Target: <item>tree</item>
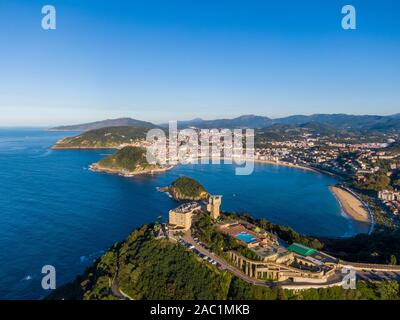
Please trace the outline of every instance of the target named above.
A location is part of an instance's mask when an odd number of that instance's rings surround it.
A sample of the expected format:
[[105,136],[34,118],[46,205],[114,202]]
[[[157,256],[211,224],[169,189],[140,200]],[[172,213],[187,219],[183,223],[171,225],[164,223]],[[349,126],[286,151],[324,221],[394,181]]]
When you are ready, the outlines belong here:
[[393,265],[397,265],[397,259],[395,255],[391,255],[390,260],[390,264]]
[[399,298],[398,293],[399,295],[399,286],[398,282],[392,281],[383,281],[377,284],[377,291],[379,294],[380,299],[385,300],[394,300]]
[[286,294],[284,289],[280,288],[278,290],[278,298],[276,299],[281,300],[287,300]]

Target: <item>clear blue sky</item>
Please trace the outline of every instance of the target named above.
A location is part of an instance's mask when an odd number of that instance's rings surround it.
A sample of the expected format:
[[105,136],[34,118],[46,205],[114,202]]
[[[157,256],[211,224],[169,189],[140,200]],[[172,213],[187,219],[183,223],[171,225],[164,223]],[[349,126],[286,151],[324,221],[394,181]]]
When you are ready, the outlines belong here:
[[[157,122],[177,119],[231,117],[249,113],[277,117],[296,114],[326,113],[389,114],[400,112],[400,1],[354,0],[287,1],[185,0],[106,1],[94,0],[0,0],[0,125],[50,125],[80,122],[125,116]],[[45,31],[41,29],[41,6],[52,3],[57,9],[57,31]],[[341,28],[341,9],[344,4],[353,4],[357,11],[357,31],[346,31]]]

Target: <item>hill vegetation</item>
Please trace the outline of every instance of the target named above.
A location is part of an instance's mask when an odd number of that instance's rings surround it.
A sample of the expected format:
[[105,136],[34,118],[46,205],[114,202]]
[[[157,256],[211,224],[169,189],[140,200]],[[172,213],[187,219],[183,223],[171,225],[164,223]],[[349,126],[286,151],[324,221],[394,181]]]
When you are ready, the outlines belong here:
[[[193,126],[199,128],[257,128],[255,142],[257,147],[264,146],[272,140],[279,141],[294,139],[308,135],[316,137],[328,137],[333,139],[337,142],[355,143],[370,142],[386,142],[391,133],[400,133],[400,119],[399,115],[387,116],[359,116],[340,114],[327,115],[322,114],[307,116],[293,116],[276,119],[261,116],[247,115],[232,119],[224,119],[208,120],[196,119],[178,122],[178,128],[185,128]],[[73,126],[64,126],[51,129],[51,130],[74,131],[87,131],[75,137],[71,137],[60,140],[53,149],[86,148],[114,148],[124,144],[131,144],[144,139],[148,130],[156,127],[153,123],[127,118],[108,120]]]
[[153,170],[160,170],[163,168],[159,165],[155,164],[149,164],[146,158],[146,150],[141,147],[127,146],[116,152],[115,154],[108,156],[97,163],[92,165],[92,169],[113,173],[129,174],[142,173],[149,172]]
[[[280,118],[273,119],[264,116],[250,115],[244,115],[231,119],[221,119],[205,120],[197,118],[189,121],[178,121],[178,128],[192,127],[203,128],[226,128],[230,129],[237,128],[253,128],[258,129],[267,128],[275,125],[298,126],[310,123],[317,123],[333,127],[339,130],[347,130],[386,132],[399,132],[400,128],[400,118],[398,114],[389,116],[365,115],[331,114],[315,114],[311,115],[296,115]],[[163,126],[167,126],[165,123]]]
[[207,199],[209,196],[209,194],[206,190],[203,185],[202,185],[197,181],[189,177],[183,176],[174,181],[171,185],[163,190],[169,192],[173,197],[174,199],[179,201],[186,200],[190,200],[195,201]]
[[399,299],[399,283],[392,281],[386,281],[375,283],[366,283],[362,281],[357,281],[357,290],[346,290],[341,287],[336,287],[324,289],[313,289],[296,292],[275,287],[271,288],[251,285],[235,277],[227,271],[222,271],[202,260],[179,244],[163,239],[157,239],[154,235],[160,226],[156,225],[145,225],[138,229],[133,231],[126,241],[114,245],[90,267],[86,271],[83,275],[78,277],[72,282],[59,288],[50,294],[46,299],[67,299],[108,300],[117,298],[114,291],[118,290],[133,299],[172,299],[177,300],[184,299],[229,300],[261,299],[275,300],[326,299]]
[[391,230],[387,229],[380,232],[376,232],[370,235],[362,234],[357,235],[351,238],[333,239],[323,239],[325,252],[329,252],[342,259],[348,261],[373,263],[388,264],[398,264],[400,261],[400,249],[399,245],[400,239],[400,230]]
[[56,127],[49,130],[54,131],[86,131],[104,128],[118,126],[129,126],[149,128],[153,128],[156,126],[149,122],[134,119],[130,118],[119,118],[117,119],[111,119],[100,121],[94,122],[75,125],[63,126]]
[[149,129],[145,127],[123,126],[121,127],[110,127],[92,130],[83,133],[75,137],[67,137],[57,142],[53,149],[82,149],[105,148],[116,148],[123,144],[131,144],[144,140]]
[[201,260],[180,245],[166,240],[156,239],[153,231],[155,227],[145,225],[131,234],[127,240],[114,246],[88,269],[83,276],[77,278],[74,282],[55,291],[49,298],[54,299],[114,299],[110,284],[115,277],[121,290],[134,299],[226,299],[232,278],[228,272],[223,272]]
[[[298,126],[310,123],[317,123],[341,130],[350,130],[385,132],[400,131],[400,117],[398,114],[386,116],[368,115],[329,114],[314,114],[312,115],[296,115],[273,119],[265,116],[251,115],[244,115],[230,119],[221,119],[205,120],[198,118],[186,121],[178,121],[178,128],[194,127],[201,128],[226,128],[230,129],[237,128],[250,128],[261,129],[270,127],[275,125],[294,126]],[[85,131],[102,128],[116,126],[130,126],[150,128],[157,127],[153,123],[129,118],[120,118],[118,119],[111,119],[89,123],[66,126],[61,126],[50,129],[56,131]],[[161,127],[168,127],[168,124],[162,124]]]
[[387,135],[381,132],[371,131],[366,132],[355,128],[349,128],[345,129],[336,127],[330,124],[313,121],[301,124],[274,124],[266,128],[256,130],[255,135],[255,143],[256,147],[262,147],[273,141],[284,141],[296,139],[302,139],[305,135],[322,138],[327,138],[335,142],[350,143],[377,142],[387,142]]

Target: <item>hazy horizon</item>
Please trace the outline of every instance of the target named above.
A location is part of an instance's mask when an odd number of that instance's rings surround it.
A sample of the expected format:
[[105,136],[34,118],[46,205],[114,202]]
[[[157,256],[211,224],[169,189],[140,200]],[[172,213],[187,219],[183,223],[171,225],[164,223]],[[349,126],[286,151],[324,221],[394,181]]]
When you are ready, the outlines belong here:
[[[150,122],[157,125],[169,123],[167,122],[172,121],[188,121],[197,119],[206,120],[232,119],[237,118],[243,116],[258,116],[267,117],[273,120],[292,116],[310,116],[316,114],[292,114],[280,117],[271,117],[267,115],[255,114],[243,114],[235,116],[229,116],[213,118],[199,117],[180,119],[167,119],[164,121],[153,121],[150,119],[140,118],[128,116],[99,118],[86,121],[55,123],[51,124],[31,125],[30,124],[24,125],[1,125],[0,123],[0,128],[37,128],[48,128],[60,126],[76,125],[89,123],[98,122],[106,120],[112,120],[126,118]],[[339,113],[341,114],[359,116],[392,116],[396,115],[400,113],[386,114],[359,114],[343,113]],[[325,113],[328,115],[333,115],[338,113]]]

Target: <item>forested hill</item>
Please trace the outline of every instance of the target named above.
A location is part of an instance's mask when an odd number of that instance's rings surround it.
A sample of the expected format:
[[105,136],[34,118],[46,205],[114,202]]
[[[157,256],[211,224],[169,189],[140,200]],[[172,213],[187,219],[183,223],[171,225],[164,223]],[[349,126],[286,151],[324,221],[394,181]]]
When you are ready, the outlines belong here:
[[259,299],[370,299],[399,299],[399,286],[397,282],[383,282],[368,284],[362,281],[357,281],[357,290],[348,290],[338,287],[323,289],[313,289],[296,292],[280,289],[276,287],[271,288],[251,285],[237,278],[227,271],[222,271],[200,258],[177,243],[154,237],[160,227],[157,223],[153,225],[146,225],[133,231],[126,241],[117,244],[112,247],[80,276],[70,283],[61,287],[50,294],[46,299],[118,299],[115,291],[121,292],[133,299],[144,299],[148,300],[165,299],[181,300],[186,299],[226,300]]
[[56,149],[81,149],[90,148],[116,148],[123,144],[130,144],[144,140],[149,129],[150,128],[129,126],[123,126],[119,127],[109,127],[88,131],[74,137],[68,137],[61,140],[56,143],[53,148]]
[[182,200],[202,200],[208,198],[209,194],[206,190],[203,185],[202,185],[197,181],[188,177],[184,176],[177,179],[167,188],[169,192],[174,198],[174,199],[179,201]]
[[137,127],[152,128],[157,127],[150,122],[129,118],[120,118],[116,119],[110,119],[88,123],[81,124],[75,125],[70,125],[55,127],[48,130],[55,131],[86,131],[104,128],[118,126],[132,126]]
[[[273,119],[265,116],[255,115],[244,115],[234,118],[217,119],[207,120],[198,118],[184,121],[178,121],[178,128],[194,127],[201,128],[246,128],[261,129],[270,127],[276,125],[300,126],[309,123],[318,123],[322,125],[327,125],[335,128],[338,130],[353,130],[383,132],[400,132],[400,114],[388,115],[389,116],[371,115],[330,114],[315,114],[311,115],[295,115]],[[153,128],[158,126],[150,122],[129,118],[119,118],[75,125],[61,126],[50,129],[57,131],[86,131],[108,127],[117,126],[128,126]],[[168,123],[163,123],[159,126],[168,128]]]
[[93,165],[97,169],[101,171],[113,171],[123,173],[142,173],[146,171],[156,170],[161,168],[161,166],[154,164],[149,164],[146,158],[146,150],[141,147],[128,146],[119,150],[115,153],[102,159],[98,163]]

